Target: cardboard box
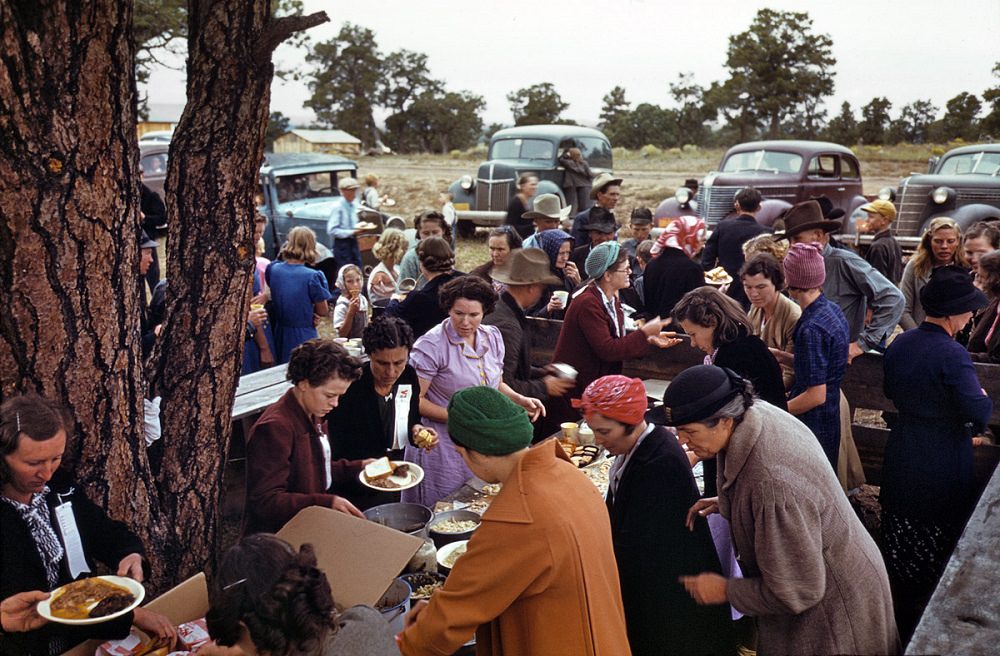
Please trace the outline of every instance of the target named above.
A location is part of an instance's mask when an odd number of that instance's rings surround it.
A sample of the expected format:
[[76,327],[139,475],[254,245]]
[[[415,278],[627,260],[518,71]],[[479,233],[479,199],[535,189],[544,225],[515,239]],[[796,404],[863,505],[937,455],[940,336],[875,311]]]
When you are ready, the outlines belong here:
[[[422,545],[423,540],[369,521],[326,508],[315,506],[303,509],[276,534],[297,549],[304,543],[312,544],[316,553],[319,568],[326,573],[337,607],[341,609],[360,604],[372,606],[376,603]],[[146,604],[144,608],[165,615],[175,626],[205,617],[209,608],[208,592],[205,574],[199,573]],[[90,640],[66,652],[62,656],[93,656],[102,641]]]
[[422,545],[422,539],[328,508],[314,506],[303,509],[276,534],[297,548],[304,543],[311,543],[315,550],[319,568],[324,571],[329,581],[335,603],[340,609],[360,604],[374,606]]
[[[164,615],[173,623],[177,625],[204,617],[209,608],[208,592],[205,573],[198,573],[145,605],[144,608]],[[88,640],[64,653],[63,656],[93,656],[103,642],[99,640]]]

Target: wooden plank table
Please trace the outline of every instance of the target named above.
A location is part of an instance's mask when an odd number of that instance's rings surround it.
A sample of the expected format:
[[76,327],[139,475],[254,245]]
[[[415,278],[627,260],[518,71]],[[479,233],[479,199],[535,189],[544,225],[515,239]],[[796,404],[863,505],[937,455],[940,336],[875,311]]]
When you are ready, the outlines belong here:
[[996,604],[997,592],[1000,587],[1000,561],[997,557],[998,536],[1000,528],[1000,470],[997,468],[985,489],[906,650],[906,654],[941,654],[990,655],[998,653],[1000,642],[1000,605]]
[[260,413],[276,401],[292,386],[286,379],[287,364],[282,364],[266,369],[241,376],[237,388],[231,418],[235,421],[250,417]]

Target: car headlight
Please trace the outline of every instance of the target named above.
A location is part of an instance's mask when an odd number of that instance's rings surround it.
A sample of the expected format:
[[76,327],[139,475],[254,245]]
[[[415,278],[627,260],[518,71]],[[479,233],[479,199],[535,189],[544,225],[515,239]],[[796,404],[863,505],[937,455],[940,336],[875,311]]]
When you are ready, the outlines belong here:
[[675,199],[679,204],[684,205],[690,201],[691,197],[691,190],[687,187],[682,186],[675,191]]
[[470,175],[466,174],[461,177],[460,182],[460,186],[463,190],[468,191],[472,189],[474,185],[474,178]]
[[942,186],[935,189],[932,193],[931,198],[935,204],[942,205],[954,198],[955,192],[950,188]]
[[892,187],[887,186],[880,189],[878,193],[878,199],[887,201],[894,202],[896,197],[896,190]]

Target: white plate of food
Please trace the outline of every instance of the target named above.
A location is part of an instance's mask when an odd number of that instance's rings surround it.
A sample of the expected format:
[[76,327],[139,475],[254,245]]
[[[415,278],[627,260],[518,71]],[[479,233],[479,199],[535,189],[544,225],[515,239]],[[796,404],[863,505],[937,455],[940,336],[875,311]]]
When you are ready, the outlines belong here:
[[399,491],[411,488],[419,484],[424,479],[424,471],[418,464],[401,461],[391,461],[387,458],[380,458],[366,466],[359,474],[359,479],[362,484],[369,488],[381,491]]
[[102,623],[119,617],[135,609],[144,600],[145,590],[141,583],[126,577],[106,575],[75,581],[53,590],[49,598],[38,603],[37,608],[39,615],[53,622],[70,625],[86,625]]
[[356,224],[356,229],[360,230],[365,231],[375,230],[377,227],[375,223],[364,221]]
[[726,272],[724,268],[720,266],[713,269],[705,273],[704,278],[705,283],[709,285],[718,286],[728,285],[733,282],[733,278]]

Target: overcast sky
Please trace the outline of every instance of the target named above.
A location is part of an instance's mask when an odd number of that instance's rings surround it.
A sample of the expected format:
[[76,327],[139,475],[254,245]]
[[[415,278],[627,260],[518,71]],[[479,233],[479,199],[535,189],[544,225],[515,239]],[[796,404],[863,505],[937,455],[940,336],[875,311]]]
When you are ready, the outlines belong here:
[[[693,72],[695,81],[704,86],[727,77],[724,65],[729,36],[745,30],[759,8],[807,12],[813,21],[813,32],[831,35],[836,62],[835,93],[826,106],[831,117],[847,99],[857,112],[875,96],[885,96],[893,103],[892,116],[910,101],[928,99],[943,111],[946,101],[964,90],[977,95],[997,83],[990,72],[1000,57],[1000,0],[824,0],[757,3],[735,0],[668,2],[664,0],[584,0],[519,3],[461,0],[372,0],[350,3],[327,0],[305,0],[306,12],[325,10],[332,22],[308,31],[317,42],[334,37],[346,20],[372,29],[383,54],[403,48],[427,54],[431,74],[452,90],[469,90],[486,98],[485,122],[513,123],[505,94],[537,83],[552,82],[569,107],[563,115],[589,125],[597,122],[603,97],[615,84],[625,87],[628,101],[669,105],[669,85],[681,72]],[[274,83],[271,106],[302,126],[315,118],[302,104],[310,97],[306,81]],[[184,102],[184,73],[162,69],[154,72],[147,90],[151,104]],[[283,49],[277,53],[284,66],[307,70],[303,55]]]

